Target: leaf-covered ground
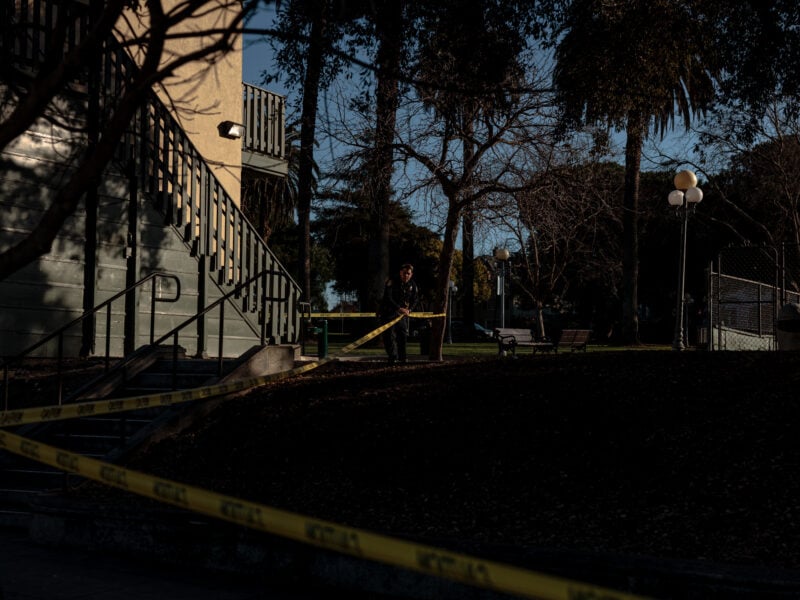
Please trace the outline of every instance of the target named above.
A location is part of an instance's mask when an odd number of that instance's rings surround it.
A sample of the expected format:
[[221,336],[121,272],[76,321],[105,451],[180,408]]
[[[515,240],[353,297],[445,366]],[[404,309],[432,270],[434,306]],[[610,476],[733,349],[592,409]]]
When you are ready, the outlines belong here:
[[542,548],[585,550],[800,569],[800,394],[800,356],[793,353],[632,352],[620,351],[412,364],[392,369],[379,362],[345,362],[328,364],[292,381],[281,381],[224,404],[183,434],[158,442],[133,461],[134,468],[320,518],[392,534]]

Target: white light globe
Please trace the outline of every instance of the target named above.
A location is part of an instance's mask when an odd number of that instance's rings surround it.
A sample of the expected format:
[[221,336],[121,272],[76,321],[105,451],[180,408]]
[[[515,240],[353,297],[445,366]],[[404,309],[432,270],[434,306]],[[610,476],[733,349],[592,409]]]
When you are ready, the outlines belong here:
[[696,187],[690,187],[685,191],[685,196],[687,203],[694,204],[699,203],[703,197],[703,193],[701,189]]
[[679,190],[673,190],[668,196],[668,201],[669,205],[674,206],[678,206],[676,207],[682,206],[684,197],[684,193]]
[[502,248],[497,248],[494,252],[494,257],[499,260],[504,261],[509,259],[510,253],[508,249]]

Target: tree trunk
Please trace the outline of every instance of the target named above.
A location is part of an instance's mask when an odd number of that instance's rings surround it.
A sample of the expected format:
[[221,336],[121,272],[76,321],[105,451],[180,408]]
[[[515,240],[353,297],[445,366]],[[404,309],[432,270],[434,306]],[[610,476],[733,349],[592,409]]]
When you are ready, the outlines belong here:
[[630,115],[628,119],[625,157],[625,183],[623,207],[623,278],[622,329],[623,343],[627,345],[639,344],[638,299],[638,210],[640,166],[644,129],[644,123],[640,115]]
[[[433,312],[443,314],[447,313],[448,289],[459,224],[460,212],[455,198],[449,198],[449,207],[446,222],[442,249],[439,258],[436,289],[434,291],[434,301]],[[431,342],[429,356],[429,360],[442,361],[442,348],[444,340],[445,326],[445,319],[440,317],[432,320]]]
[[462,315],[463,331],[466,341],[475,341],[475,331],[471,325],[475,320],[474,281],[475,277],[474,258],[474,215],[472,209],[468,207],[464,212],[462,221]]
[[319,91],[324,57],[325,39],[327,24],[327,1],[317,3],[318,8],[312,22],[303,91],[298,174],[298,210],[299,230],[298,269],[304,295],[304,301],[311,302],[311,259],[310,220],[313,191],[313,152]]
[[[467,341],[475,341],[475,332],[472,324],[475,320],[474,283],[475,274],[474,263],[474,214],[472,208],[467,206],[463,212],[462,233],[462,317],[463,331]],[[469,101],[463,119],[464,138],[463,143],[463,152],[464,172],[472,174],[471,165],[474,155],[472,136],[474,130],[473,121],[476,111]],[[472,189],[468,181],[464,191],[469,193]]]
[[393,172],[393,151],[392,144],[394,139],[399,90],[398,79],[402,53],[403,13],[404,1],[384,3],[377,23],[379,42],[377,59],[376,121],[375,149],[372,178],[373,190],[371,212],[371,227],[370,250],[368,254],[368,279],[371,283],[366,307],[362,306],[362,310],[371,311],[376,309],[381,298],[390,267],[389,246],[390,237],[389,216],[391,197],[391,180]]

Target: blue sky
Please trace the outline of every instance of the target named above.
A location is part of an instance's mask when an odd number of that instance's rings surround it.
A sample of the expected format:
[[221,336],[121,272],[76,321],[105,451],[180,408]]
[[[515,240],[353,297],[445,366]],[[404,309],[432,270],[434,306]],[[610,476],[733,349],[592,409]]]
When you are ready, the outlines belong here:
[[[263,71],[272,68],[272,51],[268,43],[264,40],[263,36],[245,35],[243,45],[243,81],[264,88],[261,75]],[[265,28],[272,28],[275,15],[275,6],[271,4],[261,9],[247,25],[248,29]],[[268,89],[275,93],[287,95],[287,91],[278,83],[269,84]]]

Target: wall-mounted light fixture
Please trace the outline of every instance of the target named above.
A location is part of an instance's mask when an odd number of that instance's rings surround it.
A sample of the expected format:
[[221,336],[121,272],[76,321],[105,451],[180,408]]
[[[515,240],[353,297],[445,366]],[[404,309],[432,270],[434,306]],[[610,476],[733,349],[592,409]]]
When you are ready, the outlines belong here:
[[230,121],[224,121],[219,124],[218,128],[220,136],[231,139],[238,139],[242,137],[244,133],[244,125]]

